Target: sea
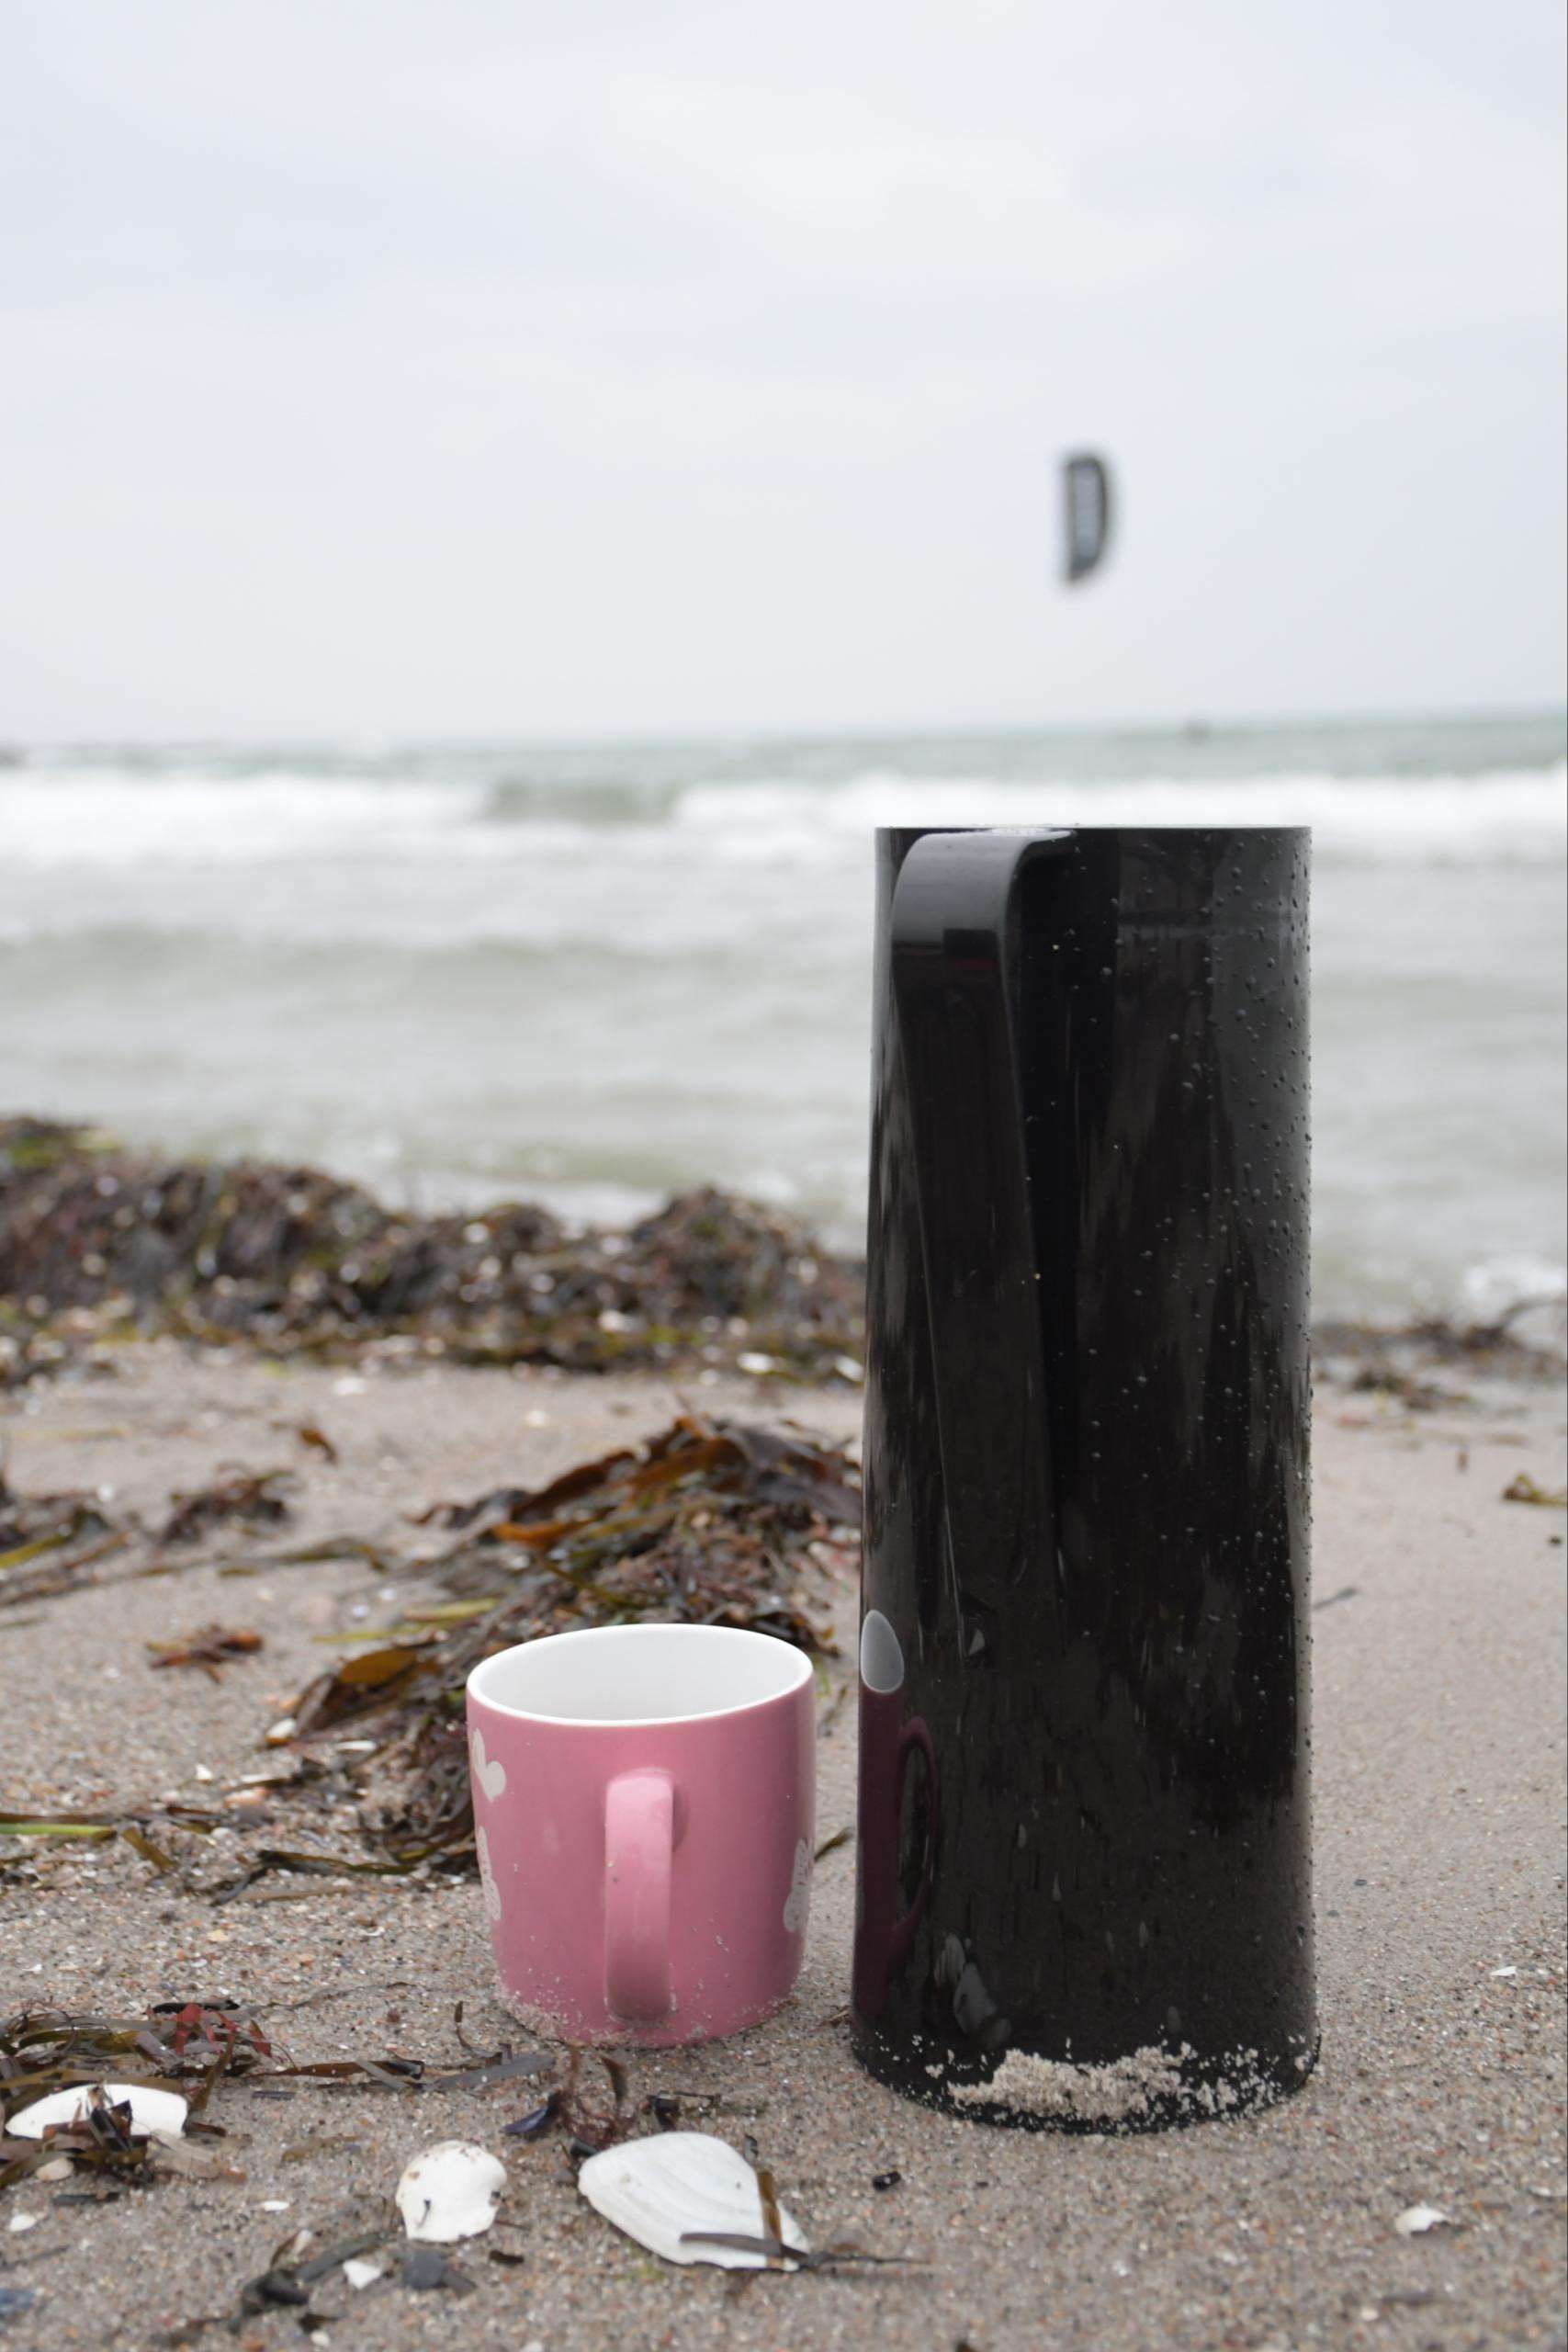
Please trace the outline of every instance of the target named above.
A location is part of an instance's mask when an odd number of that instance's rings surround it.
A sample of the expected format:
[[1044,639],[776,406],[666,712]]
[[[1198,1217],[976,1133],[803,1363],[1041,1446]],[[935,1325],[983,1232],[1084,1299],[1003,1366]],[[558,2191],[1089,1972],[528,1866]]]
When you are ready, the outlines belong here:
[[1394,1321],[1430,1311],[1470,1317],[1564,1292],[1565,720],[1555,714],[1490,718],[558,745],[519,741],[17,745],[0,752],[0,1108],[85,1119],[160,1151],[288,1157],[347,1172],[397,1204],[428,1207],[522,1194],[579,1219],[628,1219],[673,1191],[710,1181],[790,1209],[842,1244],[862,1237],[867,1148],[872,831],[880,824],[1302,823],[1314,827],[1314,1298],[1318,1314]]

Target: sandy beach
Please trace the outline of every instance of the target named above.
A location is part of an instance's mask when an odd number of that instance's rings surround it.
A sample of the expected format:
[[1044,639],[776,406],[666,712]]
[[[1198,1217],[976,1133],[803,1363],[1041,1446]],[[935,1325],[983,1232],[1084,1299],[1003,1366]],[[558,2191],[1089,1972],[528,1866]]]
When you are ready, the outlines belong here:
[[[1218,7],[523,7],[33,0],[0,10],[4,311],[0,581],[0,2352],[1568,2352],[1568,485],[1563,473],[1562,9]],[[590,2036],[719,2030],[728,2040],[609,2050]]]
[[[497,2230],[463,2251],[470,2295],[322,2284],[317,2342],[370,2349],[446,2341],[512,2346],[1506,2346],[1562,2341],[1563,1514],[1502,1499],[1519,1472],[1550,1489],[1563,1483],[1562,1388],[1438,1367],[1426,1408],[1330,1377],[1319,1384],[1315,1447],[1316,1855],[1324,2057],[1305,2092],[1265,2117],[1137,2140],[1006,2133],[913,2108],[867,2080],[846,2046],[852,1854],[845,1843],[820,1862],[799,1994],[779,2018],[728,2044],[631,2062],[632,2096],[676,2095],[685,2121],[756,2146],[810,2238],[905,2258],[891,2268],[781,2277],[663,2267],[586,2208],[558,2134],[529,2144],[500,2136],[533,2096],[518,2082],[478,2091],[233,2081],[214,2094],[215,2149],[240,2178],[168,2179],[99,2204],[27,2180],[0,2196],[0,2288],[32,2291],[4,2331],[17,2349],[198,2340],[298,2227],[331,2234],[390,2192],[408,2156],[438,2138],[468,2136],[504,2153],[510,2177]],[[477,1883],[270,1876],[220,1907],[209,1896],[226,1849],[299,1838],[298,1804],[244,1789],[265,1728],[333,1653],[332,1635],[395,1614],[396,1597],[365,1564],[337,1562],[230,1578],[207,1566],[43,1599],[4,1620],[6,1802],[47,1811],[239,1797],[231,1833],[181,1841],[182,1881],[115,1845],[8,1845],[0,1896],[5,2005],[137,2014],[157,2000],[238,1996],[295,2060],[397,2053],[450,2064],[473,2048],[525,2041],[495,2000]],[[552,1371],[289,1365],[160,1339],[122,1351],[118,1377],[38,1380],[6,1403],[7,1478],[17,1493],[96,1487],[150,1515],[226,1464],[299,1473],[293,1540],[400,1528],[408,1511],[509,1480],[536,1484],[592,1451],[663,1427],[677,1398],[655,1375],[585,1377]],[[703,1408],[854,1437],[857,1396],[729,1376],[703,1389]],[[853,1724],[844,1657],[829,1660],[820,1748],[819,1838],[852,1822]],[[152,1672],[145,1645],[217,1621],[260,1632],[265,1646],[222,1674]],[[295,2341],[299,2317],[282,2309],[238,2324],[243,2346]],[[1395,2218],[1420,2203],[1448,2217],[1424,2235],[1401,2235]],[[841,1634],[855,1620],[849,1579],[832,1596]],[[299,1444],[302,1425],[325,1432],[339,1460]]]

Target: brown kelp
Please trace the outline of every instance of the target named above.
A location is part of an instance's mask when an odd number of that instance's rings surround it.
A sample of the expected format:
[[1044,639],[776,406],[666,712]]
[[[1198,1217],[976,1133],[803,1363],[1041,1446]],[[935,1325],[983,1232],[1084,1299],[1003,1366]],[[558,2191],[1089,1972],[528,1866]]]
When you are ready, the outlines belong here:
[[251,1528],[282,1525],[290,1517],[287,1491],[295,1482],[292,1472],[282,1468],[257,1473],[242,1468],[230,1468],[207,1487],[190,1491],[177,1491],[171,1498],[175,1507],[160,1536],[164,1545],[180,1545],[197,1543],[218,1527],[236,1521]]
[[251,1629],[228,1628],[215,1623],[171,1642],[149,1643],[150,1663],[155,1668],[198,1668],[215,1681],[220,1680],[223,1667],[237,1658],[259,1653],[265,1645],[263,1634]]

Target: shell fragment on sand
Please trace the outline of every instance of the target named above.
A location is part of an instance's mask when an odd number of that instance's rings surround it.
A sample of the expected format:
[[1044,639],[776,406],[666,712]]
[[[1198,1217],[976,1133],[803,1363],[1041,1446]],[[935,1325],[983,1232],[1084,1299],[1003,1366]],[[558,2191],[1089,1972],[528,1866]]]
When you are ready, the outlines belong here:
[[[765,2213],[761,2188],[755,2169],[728,2143],[705,2133],[661,2132],[605,2150],[584,2162],[578,2175],[579,2190],[603,2217],[653,2253],[676,2264],[707,2263],[731,2268],[768,2268],[770,2256],[758,2248],[699,2242],[705,2237],[764,2238],[775,2234]],[[777,2207],[776,2238],[805,2255],[810,2247],[793,2217],[781,2205]]]
[[6,2128],[11,2136],[39,2140],[51,2129],[85,2122],[91,2106],[100,2098],[112,2108],[130,2107],[130,2132],[135,2138],[176,2138],[182,2135],[188,2109],[186,2100],[177,2094],[145,2086],[108,2082],[99,2085],[84,2085],[51,2094],[9,2117]]
[[434,2144],[411,2160],[400,2179],[395,2199],[410,2240],[445,2245],[479,2234],[491,2227],[506,2178],[504,2166],[491,2152],[472,2143],[451,2140]]
[[1396,2232],[1403,2236],[1424,2234],[1440,2226],[1451,2226],[1450,2217],[1439,2209],[1425,2203],[1418,2203],[1406,2209],[1396,2217],[1393,2225]]

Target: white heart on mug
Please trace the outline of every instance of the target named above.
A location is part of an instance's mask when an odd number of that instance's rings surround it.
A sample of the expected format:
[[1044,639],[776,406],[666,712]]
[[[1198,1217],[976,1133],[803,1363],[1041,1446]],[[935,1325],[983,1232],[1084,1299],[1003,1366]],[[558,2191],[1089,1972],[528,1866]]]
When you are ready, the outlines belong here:
[[507,1783],[507,1777],[504,1766],[499,1759],[487,1758],[482,1733],[477,1729],[472,1733],[471,1748],[474,1777],[486,1797],[493,1802],[504,1792]]
[[791,1887],[783,1910],[783,1926],[789,1935],[803,1935],[807,1923],[814,1854],[806,1840],[800,1840],[795,1853]]
[[500,1923],[502,1908],[500,1890],[496,1882],[489,1852],[486,1832],[480,1827],[476,1833],[476,1851],[481,1884],[484,1907],[492,1923]]

